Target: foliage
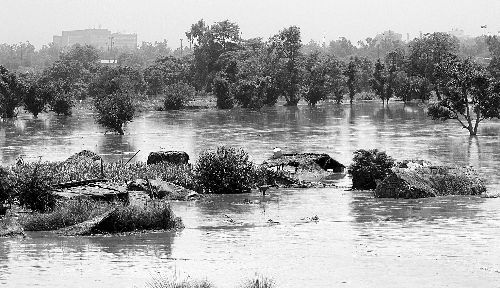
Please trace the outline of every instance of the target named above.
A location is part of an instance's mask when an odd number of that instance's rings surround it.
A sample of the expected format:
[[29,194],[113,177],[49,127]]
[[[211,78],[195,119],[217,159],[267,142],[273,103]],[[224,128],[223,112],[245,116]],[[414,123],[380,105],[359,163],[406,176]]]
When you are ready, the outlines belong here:
[[110,94],[106,94],[98,96],[94,98],[94,106],[96,110],[95,118],[97,123],[107,128],[109,128],[121,135],[124,135],[123,125],[133,120],[135,112],[135,108],[131,94],[117,91]]
[[301,82],[301,63],[302,59],[301,44],[301,36],[300,29],[295,26],[291,26],[282,30],[277,34],[270,38],[270,48],[277,60],[278,70],[276,77],[280,89],[284,94],[286,100],[286,104],[290,106],[295,106],[300,99],[299,90],[299,86]]
[[354,154],[353,163],[349,166],[348,171],[352,178],[352,189],[376,189],[376,180],[383,180],[390,173],[395,161],[392,157],[388,156],[385,152],[379,151],[377,149],[367,150],[360,149],[355,151]]
[[349,95],[349,99],[351,104],[353,103],[354,97],[356,93],[357,79],[358,69],[356,63],[353,58],[351,58],[345,69],[344,74],[346,77],[346,84]]
[[343,74],[343,66],[341,62],[335,58],[317,53],[312,53],[307,58],[305,62],[305,74],[303,78],[304,90],[304,98],[309,104],[314,106],[318,101],[325,100],[329,94],[333,94],[334,97],[337,103],[341,103],[345,89],[346,80]]
[[247,153],[243,150],[224,146],[220,146],[214,151],[206,150],[202,152],[197,161],[194,170],[195,178],[199,186],[204,192],[209,193],[223,194],[230,193],[242,193],[250,191],[253,181],[254,167]]
[[240,34],[238,25],[227,20],[217,22],[210,26],[206,25],[203,20],[199,20],[198,22],[192,25],[190,30],[185,34],[192,44],[194,41],[193,79],[193,83],[197,90],[208,90],[212,88],[212,83],[217,72],[220,72],[220,67],[216,64],[220,56],[224,53],[236,50],[240,41]]
[[194,87],[188,84],[181,82],[177,82],[179,83],[172,84],[165,87],[164,91],[165,99],[164,97],[163,108],[166,110],[175,110],[184,108],[189,101],[194,97],[195,92]]
[[255,39],[250,39],[242,43],[242,49],[233,52],[223,53],[219,59],[218,64],[223,70],[229,82],[231,83],[230,92],[238,103],[244,108],[258,109],[265,105],[275,105],[278,99],[280,89],[277,85],[276,72],[276,67],[273,66],[273,57],[260,38]]
[[436,32],[431,34],[426,34],[421,38],[416,38],[410,43],[406,69],[408,74],[411,76],[419,76],[428,79],[433,86],[439,100],[441,97],[440,85],[443,76],[442,69],[437,69],[441,64],[451,58],[455,58],[459,48],[459,40],[455,37],[446,33]]
[[44,83],[58,88],[56,92],[64,94],[70,93],[75,99],[85,99],[88,95],[88,87],[92,80],[93,76],[96,72],[98,65],[99,56],[97,50],[91,46],[85,45],[86,46],[75,45],[68,51],[60,55],[60,59],[56,61],[49,67],[44,70],[42,74]]
[[23,88],[22,85],[16,76],[8,71],[7,69],[0,65],[0,118],[11,118],[16,116],[15,109],[21,105]]
[[264,106],[266,101],[267,89],[269,86],[269,78],[259,78],[255,77],[252,79],[245,79],[239,80],[234,84],[233,88],[233,92],[235,100],[244,108],[259,109]]
[[26,74],[21,74],[20,79],[23,87],[22,100],[25,110],[33,114],[34,118],[37,118],[38,114],[45,110],[45,107],[51,95],[50,90],[41,83],[40,83],[38,75]]
[[383,102],[384,102],[387,97],[386,95],[387,93],[387,79],[388,79],[384,64],[379,59],[375,64],[375,68],[374,70],[373,77],[370,82],[371,82],[372,88],[376,95],[381,98]]
[[444,173],[433,173],[430,178],[432,183],[432,187],[436,190],[439,196],[454,195],[478,195],[486,193],[486,187],[482,178],[474,169],[466,167],[468,168],[458,168],[450,169]]
[[123,93],[135,93],[135,94],[143,92],[145,85],[142,73],[140,69],[124,66],[119,66],[117,67],[103,67],[99,69],[97,74],[89,86],[90,95],[97,98],[102,96],[120,92]]
[[60,90],[57,92],[55,92],[49,102],[50,110],[54,112],[59,115],[71,116],[72,112],[72,108],[74,105],[74,98],[73,93],[66,93]]
[[175,217],[170,207],[169,203],[161,202],[148,202],[148,204],[144,206],[138,206],[134,205],[124,206],[119,205],[113,210],[109,216],[101,222],[98,228],[99,232],[116,233],[143,230],[166,229],[179,228],[183,227],[180,218]]
[[16,195],[20,205],[32,210],[40,212],[44,212],[52,210],[56,203],[55,195],[52,192],[52,178],[45,168],[47,168],[39,163],[34,165],[26,166],[22,169],[15,168],[13,172],[15,176],[15,183]]
[[109,204],[102,203],[90,200],[77,199],[75,200],[67,200],[56,204],[53,210],[47,213],[35,213],[26,215],[21,217],[20,221],[25,231],[47,231],[56,230],[83,222],[91,219],[103,213],[110,208]]
[[230,93],[229,83],[224,74],[218,74],[215,78],[213,82],[213,91],[216,97],[217,101],[217,107],[220,109],[229,109],[233,108],[234,104],[234,101],[232,96]]
[[185,58],[181,59],[170,56],[156,59],[155,62],[144,70],[144,79],[147,84],[147,93],[150,95],[156,95],[162,93],[166,86],[173,85],[180,82],[190,83],[190,75],[189,64]]
[[445,121],[449,119],[454,119],[458,121],[463,128],[468,130],[471,136],[476,135],[479,123],[485,119],[496,118],[500,118],[500,85],[490,80],[487,76],[484,68],[468,59],[466,60],[450,60],[441,64],[439,68],[441,73],[446,76],[446,81],[440,82],[443,89],[443,99],[429,106],[428,111],[428,115],[435,119],[439,119]]
[[500,39],[499,37],[495,35],[496,36],[489,36],[486,38],[486,42],[488,47],[488,49],[492,58],[488,66],[488,71],[489,69],[490,74],[498,80],[500,79]]
[[405,102],[413,100],[420,100],[423,102],[430,99],[431,92],[431,85],[429,81],[425,78],[418,76],[412,76],[408,77],[406,73],[401,71],[396,74],[394,81],[395,85],[394,89],[395,95]]
[[3,203],[8,202],[12,204],[15,193],[15,180],[12,175],[11,171],[8,170],[2,167],[0,167],[0,208]]

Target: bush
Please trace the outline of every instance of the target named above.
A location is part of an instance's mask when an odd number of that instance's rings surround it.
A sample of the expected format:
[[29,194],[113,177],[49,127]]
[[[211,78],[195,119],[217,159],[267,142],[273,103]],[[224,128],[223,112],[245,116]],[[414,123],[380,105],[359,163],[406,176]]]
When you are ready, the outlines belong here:
[[393,167],[395,162],[393,158],[389,156],[384,152],[378,151],[377,149],[367,150],[360,149],[354,152],[353,163],[349,166],[348,170],[352,177],[352,189],[376,189],[376,180],[382,180],[391,172],[391,168]]
[[100,95],[94,99],[94,106],[96,110],[95,118],[97,123],[113,130],[123,136],[123,125],[128,122],[132,121],[135,113],[135,108],[133,102],[132,96],[128,93],[116,92],[116,93]]
[[126,232],[141,230],[182,228],[182,221],[174,215],[168,203],[162,202],[150,202],[145,206],[137,206],[133,205],[129,206],[119,206],[104,220],[100,223],[97,229],[101,232],[115,233]]
[[242,193],[250,191],[254,177],[254,165],[249,160],[248,154],[244,150],[221,146],[214,151],[207,150],[201,153],[196,163],[194,173],[197,184],[203,192],[220,194],[227,193]]
[[48,231],[55,230],[77,224],[86,221],[103,213],[110,208],[108,204],[101,203],[89,200],[70,200],[59,204],[49,213],[36,213],[24,216],[20,220],[21,224],[26,231]]
[[195,92],[194,87],[188,84],[181,82],[169,85],[164,89],[165,98],[164,99],[163,106],[165,110],[176,110],[184,108],[189,101],[194,97]]
[[55,196],[52,192],[52,186],[53,180],[51,176],[50,170],[46,170],[47,166],[41,166],[39,163],[35,165],[24,166],[25,169],[19,170],[15,170],[14,173],[16,180],[15,184],[17,197],[20,205],[35,211],[44,212],[52,210],[56,204],[56,200]]
[[221,75],[217,75],[213,82],[213,91],[216,97],[217,101],[217,108],[222,109],[230,109],[234,107],[234,101],[230,93],[229,84],[228,80]]
[[13,198],[15,194],[14,185],[14,181],[13,176],[10,171],[2,167],[0,167],[0,205],[6,202],[12,203]]

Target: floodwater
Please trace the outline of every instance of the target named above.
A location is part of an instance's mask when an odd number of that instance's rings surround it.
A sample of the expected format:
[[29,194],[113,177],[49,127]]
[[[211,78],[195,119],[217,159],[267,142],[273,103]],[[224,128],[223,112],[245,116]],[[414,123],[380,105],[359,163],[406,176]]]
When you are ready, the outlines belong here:
[[[49,233],[31,233],[27,239],[0,239],[0,286],[17,287],[144,287],[147,282],[156,277],[170,275],[210,280],[219,287],[237,287],[245,277],[251,277],[258,273],[273,278],[279,287],[500,287],[500,198],[460,197],[443,197],[414,200],[374,199],[370,192],[325,188],[296,190],[292,189],[270,190],[265,198],[256,194],[218,196],[197,202],[174,202],[171,207],[184,221],[186,228],[180,232],[154,233],[131,236],[89,237],[56,237]],[[472,165],[485,175],[491,195],[500,192],[500,122],[482,122],[479,138],[471,138],[453,122],[445,123],[430,121],[421,107],[391,103],[388,108],[378,103],[363,103],[354,105],[287,108],[281,107],[255,112],[242,110],[216,111],[151,112],[142,115],[129,125],[124,136],[107,134],[93,122],[92,115],[79,112],[70,118],[45,115],[35,120],[26,114],[14,120],[0,122],[0,159],[3,164],[13,163],[20,155],[26,160],[62,160],[83,149],[95,150],[108,161],[127,160],[136,152],[141,150],[134,160],[145,161],[149,152],[162,148],[187,151],[194,160],[201,150],[223,144],[245,148],[257,163],[269,157],[274,146],[286,151],[323,152],[348,165],[354,150],[362,148],[378,148],[399,159],[419,158],[442,164]],[[343,178],[339,184],[349,184],[349,179]],[[312,216],[317,216],[319,221],[311,221]]]

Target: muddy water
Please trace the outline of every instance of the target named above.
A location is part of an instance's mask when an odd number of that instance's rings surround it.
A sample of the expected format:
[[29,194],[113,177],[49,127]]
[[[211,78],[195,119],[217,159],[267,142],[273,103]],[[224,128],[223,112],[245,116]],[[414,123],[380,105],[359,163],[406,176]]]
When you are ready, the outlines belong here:
[[[208,278],[220,287],[235,287],[245,277],[261,273],[273,278],[282,287],[500,287],[500,199],[488,199],[473,197],[450,197],[416,200],[374,199],[369,192],[355,192],[332,189],[309,189],[305,190],[271,190],[266,198],[256,195],[221,196],[198,202],[172,204],[174,211],[183,218],[187,228],[180,232],[115,237],[69,238],[56,237],[47,233],[32,233],[28,239],[0,239],[0,287],[143,287],[147,281],[158,275],[189,275],[195,278]],[[445,124],[429,121],[420,107],[391,104],[388,110],[375,102],[350,106],[300,107],[296,109],[280,107],[259,112],[237,111],[197,111],[144,114],[129,125],[125,136],[107,134],[94,124],[90,114],[80,113],[69,119],[47,116],[35,120],[23,115],[18,120],[0,122],[0,158],[3,163],[12,163],[20,155],[27,159],[61,160],[82,149],[94,150],[103,155],[107,161],[126,160],[139,149],[138,160],[146,160],[147,152],[161,148],[184,150],[195,157],[203,148],[223,144],[245,147],[257,162],[267,157],[276,145],[286,150],[324,152],[347,164],[357,148],[379,148],[398,158],[421,158],[444,164],[473,165],[486,175],[491,193],[500,192],[500,175],[497,171],[500,161],[500,122],[482,123],[480,137],[471,139],[453,123]],[[310,221],[317,214],[319,221]]]

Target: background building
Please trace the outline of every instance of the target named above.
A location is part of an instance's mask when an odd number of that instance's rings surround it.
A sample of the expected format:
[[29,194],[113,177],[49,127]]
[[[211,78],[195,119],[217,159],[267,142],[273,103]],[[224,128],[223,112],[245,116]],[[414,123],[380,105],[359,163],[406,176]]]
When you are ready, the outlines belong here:
[[53,36],[53,43],[61,47],[69,47],[76,44],[93,46],[98,49],[103,50],[120,49],[118,50],[127,49],[137,49],[137,34],[132,34],[112,33],[107,29],[87,29],[83,30],[63,31],[61,36],[57,35]]

